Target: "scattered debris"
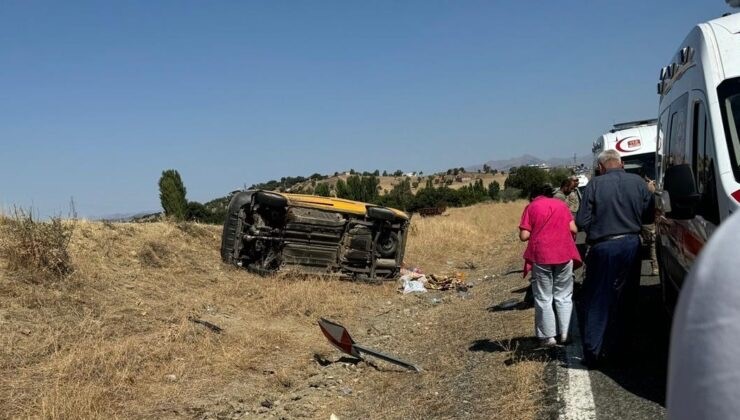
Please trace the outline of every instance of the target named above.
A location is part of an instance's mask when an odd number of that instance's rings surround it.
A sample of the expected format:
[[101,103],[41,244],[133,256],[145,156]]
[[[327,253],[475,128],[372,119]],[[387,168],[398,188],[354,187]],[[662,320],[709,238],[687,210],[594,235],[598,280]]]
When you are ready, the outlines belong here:
[[443,276],[432,274],[424,275],[418,267],[411,270],[401,269],[402,275],[400,279],[401,284],[399,288],[404,294],[415,292],[424,292],[428,289],[444,291],[452,289],[459,291],[466,292],[474,284],[465,282],[465,273],[459,272],[449,275]]
[[402,278],[403,284],[403,291],[402,289],[403,294],[416,293],[424,293],[428,291],[425,286],[426,278],[422,276],[420,280],[413,280],[406,278]]
[[427,280],[426,276],[422,274],[420,269],[416,268],[410,270],[402,269],[401,272],[402,275],[400,279],[401,284],[400,288],[403,294],[414,293],[425,293]]
[[382,312],[375,315],[375,317],[378,317],[389,313],[393,311],[393,309],[389,309],[387,310],[386,310]]
[[471,261],[464,261],[461,265],[456,268],[463,269],[473,270],[476,269],[478,267],[477,264]]
[[454,289],[458,290],[462,288],[466,291],[469,286],[465,284],[464,275],[463,273],[455,273],[454,275],[448,276],[438,276],[431,273],[428,277],[428,281],[426,285],[427,288],[437,290],[445,290]]
[[212,323],[190,316],[188,318],[189,322],[190,321],[204,326],[216,333],[220,333],[224,330],[222,328]]
[[364,353],[396,365],[419,372],[422,370],[414,365],[377,351],[369,349],[355,343],[347,330],[341,325],[320,317],[318,323],[321,330],[330,343],[343,352],[361,359],[361,354]]

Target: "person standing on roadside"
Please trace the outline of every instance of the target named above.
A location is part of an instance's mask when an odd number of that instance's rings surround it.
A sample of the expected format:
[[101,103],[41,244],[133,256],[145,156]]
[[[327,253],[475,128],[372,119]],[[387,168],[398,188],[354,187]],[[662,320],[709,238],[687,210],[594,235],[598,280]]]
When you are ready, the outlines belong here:
[[570,188],[570,192],[567,197],[566,202],[575,220],[576,213],[580,207],[580,198],[578,188],[580,182],[578,176],[573,176],[570,178],[572,183]]
[[[656,235],[654,222],[649,224],[643,224],[641,231],[641,238],[643,246],[647,247],[649,252],[651,268],[651,274],[656,277],[659,273],[655,243]],[[655,193],[655,181],[643,174],[643,178],[647,184],[648,189],[651,193]]]
[[556,190],[553,197],[567,204],[568,198],[572,191],[572,180],[569,178],[562,181],[559,189]]
[[[549,197],[552,192],[551,185],[546,185],[534,191],[531,197],[532,202],[524,209],[519,227],[521,240],[528,242],[524,256],[525,262],[524,277],[532,270],[532,286],[535,302],[535,331],[541,345],[549,347],[557,344],[556,335],[561,342],[567,342],[572,309],[573,269],[581,264],[580,256],[576,248],[573,236],[576,232],[576,227],[568,208],[561,200]],[[557,322],[556,326],[555,312],[557,312]],[[553,312],[553,300],[556,308]]]
[[639,278],[640,260],[639,256],[640,242],[639,234],[644,223],[653,223],[654,199],[643,179],[639,176],[625,172],[619,153],[614,150],[605,150],[598,155],[599,176],[592,179],[586,186],[575,223],[587,234],[587,241],[590,246],[586,259],[586,274],[582,290],[583,301],[582,332],[585,364],[590,367],[596,366],[607,356],[616,356],[616,344],[623,345],[628,324],[636,307],[636,295],[639,288]]

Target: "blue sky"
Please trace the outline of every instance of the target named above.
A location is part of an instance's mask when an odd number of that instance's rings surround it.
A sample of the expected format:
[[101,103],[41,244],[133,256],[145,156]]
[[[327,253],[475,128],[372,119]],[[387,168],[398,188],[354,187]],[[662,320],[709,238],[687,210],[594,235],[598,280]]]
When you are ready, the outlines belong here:
[[83,217],[159,209],[157,182],[162,170],[173,167],[181,172],[191,200],[206,201],[243,186],[274,178],[340,170],[438,170],[530,153],[542,157],[589,154],[591,141],[614,122],[651,117],[657,113],[656,77],[693,25],[731,11],[722,0],[684,1],[655,0],[526,2],[522,1],[202,1],[50,2],[0,1],[0,205],[33,205],[42,216],[66,211],[71,196]]

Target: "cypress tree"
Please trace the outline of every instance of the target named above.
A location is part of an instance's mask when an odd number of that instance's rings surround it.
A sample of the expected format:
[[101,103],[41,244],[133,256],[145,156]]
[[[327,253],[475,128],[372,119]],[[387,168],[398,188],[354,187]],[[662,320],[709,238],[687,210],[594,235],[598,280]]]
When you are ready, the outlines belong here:
[[166,216],[171,217],[178,221],[185,220],[188,209],[188,204],[186,198],[186,189],[178,172],[173,169],[163,171],[159,181],[160,201]]

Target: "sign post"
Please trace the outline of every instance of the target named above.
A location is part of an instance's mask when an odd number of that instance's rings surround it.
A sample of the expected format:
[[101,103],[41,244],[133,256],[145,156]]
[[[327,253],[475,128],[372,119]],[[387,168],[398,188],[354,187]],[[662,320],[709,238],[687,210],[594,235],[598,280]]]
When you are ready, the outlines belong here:
[[329,342],[343,352],[357,358],[361,358],[362,354],[367,354],[388,362],[417,372],[422,370],[413,364],[400,360],[394,357],[375,350],[370,349],[355,343],[346,328],[341,325],[323,318],[320,318],[318,322],[320,329]]

